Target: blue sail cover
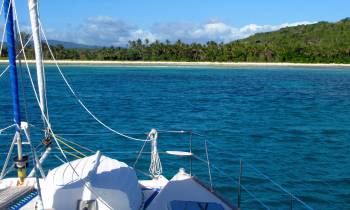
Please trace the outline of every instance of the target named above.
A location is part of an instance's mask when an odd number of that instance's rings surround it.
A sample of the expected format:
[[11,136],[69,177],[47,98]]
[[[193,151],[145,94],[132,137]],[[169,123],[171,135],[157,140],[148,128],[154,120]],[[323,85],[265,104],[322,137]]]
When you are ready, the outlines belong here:
[[9,67],[11,84],[12,94],[13,111],[14,117],[14,121],[17,125],[17,129],[21,128],[20,127],[21,120],[20,111],[19,99],[18,88],[18,79],[16,63],[16,55],[15,42],[14,33],[13,14],[13,10],[12,1],[10,0],[5,0],[4,3],[4,8],[5,22],[7,18],[6,28],[6,32],[7,44],[8,51]]

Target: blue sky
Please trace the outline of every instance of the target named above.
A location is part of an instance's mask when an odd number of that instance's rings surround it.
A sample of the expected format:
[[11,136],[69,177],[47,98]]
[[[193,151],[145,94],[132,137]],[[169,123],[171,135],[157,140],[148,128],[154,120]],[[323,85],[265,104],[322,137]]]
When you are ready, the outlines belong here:
[[[41,19],[49,37],[62,40],[89,44],[108,45],[125,45],[129,39],[140,38],[153,40],[158,39],[163,40],[168,39],[172,41],[179,39],[189,42],[195,41],[200,42],[205,42],[210,39],[226,42],[248,36],[257,32],[275,30],[285,26],[303,24],[308,24],[323,20],[328,21],[335,21],[350,16],[350,0],[344,0],[171,0],[122,0],[48,0],[40,2]],[[26,1],[16,1],[18,11],[22,25],[29,25]]]

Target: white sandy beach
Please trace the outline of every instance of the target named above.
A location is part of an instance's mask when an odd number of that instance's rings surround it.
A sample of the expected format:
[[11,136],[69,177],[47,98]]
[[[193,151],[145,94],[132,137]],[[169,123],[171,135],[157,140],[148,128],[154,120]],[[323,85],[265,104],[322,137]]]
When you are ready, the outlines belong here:
[[[320,63],[314,63],[310,64],[304,63],[276,63],[242,62],[184,62],[162,61],[97,61],[75,60],[58,60],[57,63],[61,65],[109,65],[114,66],[112,65],[119,66],[202,66],[225,67],[350,67],[350,64],[340,64],[332,63],[328,64]],[[48,64],[55,64],[55,62],[51,60],[46,60],[45,63]],[[0,60],[0,64],[6,64],[9,62],[6,60]],[[33,64],[36,62],[33,60],[28,60],[29,63]]]

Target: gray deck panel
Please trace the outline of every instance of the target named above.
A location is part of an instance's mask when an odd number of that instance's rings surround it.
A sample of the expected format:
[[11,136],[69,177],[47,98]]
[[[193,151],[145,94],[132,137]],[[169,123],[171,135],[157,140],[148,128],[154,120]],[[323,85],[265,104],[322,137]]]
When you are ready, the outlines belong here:
[[0,192],[0,209],[5,209],[9,207],[14,202],[19,199],[23,196],[33,191],[35,189],[32,187],[8,187],[4,189],[1,189]]

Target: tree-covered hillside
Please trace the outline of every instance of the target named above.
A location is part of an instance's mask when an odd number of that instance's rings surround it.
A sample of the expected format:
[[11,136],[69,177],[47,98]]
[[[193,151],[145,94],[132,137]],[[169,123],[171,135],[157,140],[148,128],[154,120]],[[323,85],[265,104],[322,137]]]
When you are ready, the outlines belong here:
[[[205,44],[192,43],[188,45],[180,40],[174,43],[167,41],[163,43],[158,41],[151,43],[147,40],[143,41],[139,40],[129,42],[128,48],[114,47],[95,48],[87,49],[85,48],[67,49],[60,45],[52,45],[53,51],[57,59],[88,60],[134,60],[157,61],[206,61],[229,62],[287,62],[310,63],[350,63],[350,17],[335,23],[321,22],[315,24],[284,28],[277,31],[257,34],[245,39],[235,41],[225,44],[212,41]],[[34,58],[34,51],[30,46],[26,51],[27,57]],[[46,46],[43,46],[45,58],[49,58],[49,54]],[[6,57],[7,54],[6,49],[1,56]]]
[[257,34],[246,39],[232,43],[232,45],[242,45],[249,49],[249,51],[254,54],[248,54],[247,60],[253,59],[254,60],[258,59],[262,61],[303,62],[321,62],[350,63],[350,19],[348,18],[335,23],[321,22],[315,24],[284,28],[278,31],[266,33]]

